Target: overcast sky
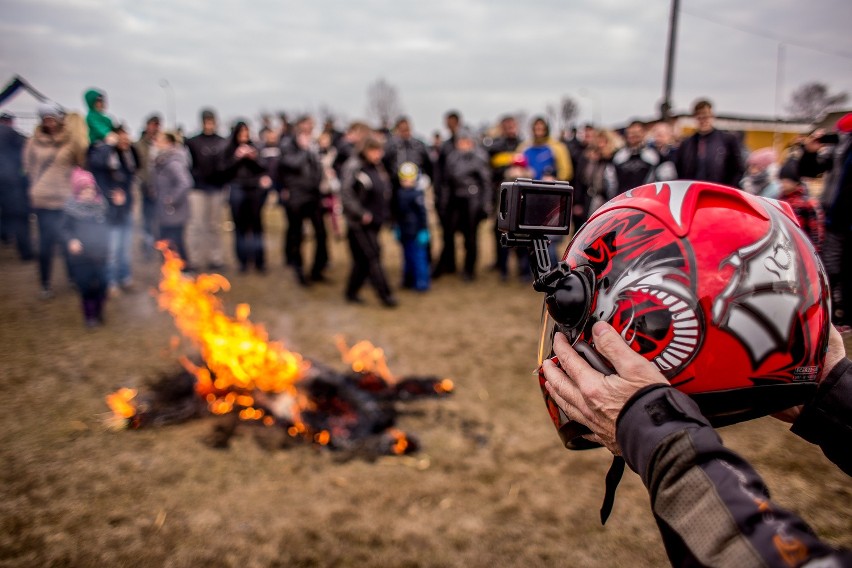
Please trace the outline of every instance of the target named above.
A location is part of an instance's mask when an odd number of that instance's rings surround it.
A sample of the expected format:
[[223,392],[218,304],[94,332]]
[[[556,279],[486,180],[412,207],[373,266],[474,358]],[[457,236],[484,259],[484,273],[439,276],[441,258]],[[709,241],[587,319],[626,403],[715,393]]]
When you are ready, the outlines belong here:
[[[93,85],[107,91],[110,113],[136,130],[149,112],[160,111],[168,120],[167,83],[175,95],[177,120],[191,132],[197,128],[199,107],[214,106],[225,123],[238,116],[256,119],[261,110],[315,111],[325,104],[348,119],[366,117],[367,86],[381,76],[398,89],[403,110],[412,117],[417,132],[424,136],[439,126],[447,108],[459,109],[466,121],[477,125],[507,112],[540,113],[567,94],[579,102],[581,122],[599,115],[605,125],[655,115],[661,100],[670,0],[464,0],[395,1],[365,0],[315,0],[311,2],[272,0],[0,0],[0,83],[19,73],[45,94],[68,108],[83,109],[82,92]],[[722,0],[714,1],[682,0],[673,99],[675,110],[684,110],[701,95],[713,99],[718,113],[773,116],[775,108],[778,37],[787,40],[781,95],[785,105],[793,88],[811,80],[827,83],[833,91],[852,91],[852,0]],[[32,100],[21,97],[12,110],[32,110]],[[830,54],[792,44],[814,46]]]

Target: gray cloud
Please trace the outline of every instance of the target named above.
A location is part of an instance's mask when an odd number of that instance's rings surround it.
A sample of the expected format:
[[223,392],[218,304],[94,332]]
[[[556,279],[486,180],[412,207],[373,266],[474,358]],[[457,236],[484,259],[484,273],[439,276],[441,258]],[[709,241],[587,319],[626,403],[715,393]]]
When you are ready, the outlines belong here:
[[[256,117],[259,110],[315,110],[323,103],[351,119],[365,115],[367,85],[381,76],[398,88],[403,105],[422,134],[439,126],[444,110],[456,107],[473,123],[492,120],[501,113],[522,110],[535,114],[568,93],[581,105],[581,119],[590,119],[597,107],[606,123],[655,114],[661,96],[669,1],[653,0],[640,4],[623,0],[543,0],[524,5],[510,0],[408,2],[326,0],[314,2],[149,0],[145,2],[81,0],[1,0],[5,20],[0,25],[0,80],[20,73],[47,94],[70,108],[82,108],[81,93],[94,84],[108,91],[111,113],[135,126],[152,110],[165,111],[166,95],[159,81],[167,78],[176,95],[178,120],[194,130],[200,106],[214,106],[226,120],[238,116]],[[852,3],[845,0],[813,0],[808,3],[720,0],[709,6],[683,0],[674,97],[676,108],[685,109],[698,96],[711,96],[719,111],[770,116],[774,112],[777,42],[709,21],[701,15],[834,51],[852,53],[847,27],[852,18]],[[784,71],[784,102],[794,87],[812,79],[826,82],[835,90],[852,91],[852,59],[789,46]]]

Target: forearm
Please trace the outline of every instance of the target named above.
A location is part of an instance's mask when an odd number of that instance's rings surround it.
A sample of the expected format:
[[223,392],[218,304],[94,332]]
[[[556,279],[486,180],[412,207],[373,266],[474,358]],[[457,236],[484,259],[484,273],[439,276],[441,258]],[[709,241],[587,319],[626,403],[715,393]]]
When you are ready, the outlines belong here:
[[760,476],[737,454],[727,449],[691,399],[669,386],[643,391],[627,405],[619,418],[617,436],[628,465],[640,474],[650,494],[652,507],[673,565],[689,565],[697,562],[705,566],[800,566],[812,559],[839,554],[819,540],[799,517],[774,505]]

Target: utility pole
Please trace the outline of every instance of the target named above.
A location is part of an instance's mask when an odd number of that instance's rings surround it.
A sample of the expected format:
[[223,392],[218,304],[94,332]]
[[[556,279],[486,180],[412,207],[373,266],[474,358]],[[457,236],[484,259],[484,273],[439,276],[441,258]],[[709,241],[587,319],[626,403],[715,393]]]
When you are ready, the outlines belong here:
[[669,24],[669,34],[668,38],[663,101],[660,106],[661,120],[669,120],[672,106],[671,98],[674,70],[674,58],[676,47],[677,26],[679,15],[679,10],[680,0],[672,0]]

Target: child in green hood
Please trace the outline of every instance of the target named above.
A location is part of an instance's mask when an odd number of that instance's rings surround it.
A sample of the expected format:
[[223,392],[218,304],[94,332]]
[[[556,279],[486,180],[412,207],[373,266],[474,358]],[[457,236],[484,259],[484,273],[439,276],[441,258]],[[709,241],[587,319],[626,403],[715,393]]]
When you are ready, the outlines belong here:
[[84,97],[86,103],[89,109],[86,119],[89,132],[89,139],[92,144],[104,139],[113,129],[113,123],[109,116],[105,114],[106,104],[106,96],[103,91],[96,89],[91,89],[85,92]]

